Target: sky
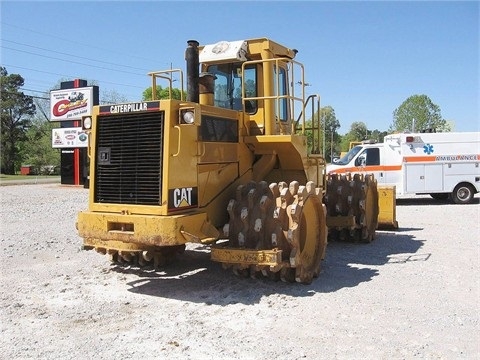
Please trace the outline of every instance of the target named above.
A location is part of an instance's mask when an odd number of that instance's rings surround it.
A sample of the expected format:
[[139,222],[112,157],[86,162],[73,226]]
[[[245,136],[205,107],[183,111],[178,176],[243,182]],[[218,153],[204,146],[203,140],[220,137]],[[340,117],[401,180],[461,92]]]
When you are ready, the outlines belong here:
[[454,131],[480,131],[479,77],[480,9],[478,1],[429,2],[423,1],[222,1],[10,1],[2,0],[0,4],[1,26],[1,63],[9,74],[19,74],[26,80],[22,90],[29,95],[42,96],[61,82],[81,78],[100,87],[100,98],[113,91],[132,101],[141,100],[142,92],[151,85],[147,72],[176,68],[186,69],[184,55],[188,40],[196,40],[203,45],[225,40],[230,41],[266,37],[299,51],[295,59],[304,64],[307,94],[320,94],[322,106],[332,106],[340,123],[339,134],[347,134],[353,122],[364,122],[369,130],[386,131],[393,122],[393,111],[412,95],[426,95],[440,108],[443,118],[454,123]]

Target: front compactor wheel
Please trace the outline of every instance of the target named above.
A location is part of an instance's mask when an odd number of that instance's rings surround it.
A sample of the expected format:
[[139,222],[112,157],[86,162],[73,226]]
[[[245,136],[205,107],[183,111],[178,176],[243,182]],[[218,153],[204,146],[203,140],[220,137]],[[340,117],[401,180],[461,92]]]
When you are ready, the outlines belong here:
[[302,283],[310,283],[314,277],[319,276],[320,264],[326,242],[318,240],[326,237],[325,214],[321,200],[318,196],[310,195],[311,191],[307,189],[308,183],[306,187],[299,187],[294,201],[289,208],[289,229],[287,235],[287,239],[292,245],[292,250],[290,254],[290,264],[295,270],[295,281]]
[[249,250],[278,250],[282,255],[282,263],[274,266],[262,266],[257,264],[239,263],[229,264],[224,262],[224,267],[232,267],[235,274],[245,274],[243,270],[248,269],[252,278],[257,273],[261,273],[273,279],[279,278],[287,282],[297,282],[307,284],[319,275],[321,261],[324,256],[326,245],[326,212],[325,207],[322,203],[322,195],[319,189],[311,181],[302,187],[295,181],[288,185],[284,182],[268,184],[264,182],[257,183],[253,182],[238,187],[236,199],[232,199],[229,203],[227,209],[230,219],[224,228],[224,235],[229,238],[228,247]]

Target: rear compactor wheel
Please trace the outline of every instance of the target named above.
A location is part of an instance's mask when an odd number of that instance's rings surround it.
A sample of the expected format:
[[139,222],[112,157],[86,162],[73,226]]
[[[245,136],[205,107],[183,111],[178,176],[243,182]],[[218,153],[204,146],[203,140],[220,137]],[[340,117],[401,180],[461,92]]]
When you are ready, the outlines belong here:
[[[271,278],[307,284],[319,275],[321,261],[324,256],[326,245],[326,214],[325,207],[322,203],[322,194],[312,181],[301,187],[295,180],[288,185],[284,182],[268,184],[264,182],[252,182],[238,187],[236,199],[230,201],[227,208],[230,218],[229,223],[224,226],[224,234],[229,239],[227,247],[247,251],[234,262],[229,262],[232,258],[223,260],[224,268],[232,267],[234,272],[238,275],[254,277],[260,273]],[[262,250],[275,252],[281,257],[277,263],[266,265],[260,261],[251,260],[256,256],[255,251],[261,252]],[[252,250],[252,256],[249,260],[248,250]]]
[[370,242],[374,239],[376,230],[378,223],[378,215],[379,211],[377,183],[372,174],[348,174],[343,175],[333,174],[328,175],[327,181],[326,192],[324,199],[327,209],[327,224],[329,228],[328,236],[329,240],[355,241]]

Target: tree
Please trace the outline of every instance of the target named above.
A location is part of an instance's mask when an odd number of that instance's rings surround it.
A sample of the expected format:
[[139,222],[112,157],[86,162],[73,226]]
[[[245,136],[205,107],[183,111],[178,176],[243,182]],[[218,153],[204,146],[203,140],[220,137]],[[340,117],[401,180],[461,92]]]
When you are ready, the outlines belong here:
[[32,120],[29,128],[26,132],[25,141],[21,141],[20,152],[23,163],[31,165],[35,167],[37,171],[41,171],[43,167],[49,165],[60,166],[60,150],[52,147],[52,129],[60,127],[58,122],[50,122],[49,118],[50,104],[49,96],[50,92],[46,91],[42,97],[38,97],[33,100],[36,106],[36,114]]
[[327,162],[331,162],[334,155],[338,154],[340,152],[340,148],[339,144],[340,140],[340,136],[337,131],[340,127],[339,121],[336,117],[334,109],[330,105],[325,107],[321,108],[320,113],[321,115],[320,120],[325,130],[324,135],[324,139],[321,139],[321,144],[325,143],[325,146],[323,150],[325,158]]
[[6,68],[0,66],[1,96],[0,104],[1,116],[1,171],[6,174],[15,174],[16,169],[20,167],[20,143],[26,139],[26,132],[31,123],[31,118],[35,113],[36,108],[32,97],[26,95],[18,89],[24,85],[24,80],[20,75],[16,74],[8,75]]
[[439,106],[433,103],[429,97],[425,95],[413,95],[406,99],[393,113],[393,122],[388,131],[393,132],[397,131],[402,132],[406,130],[415,131],[421,131],[427,129],[445,129],[445,120],[442,118]]
[[[102,91],[102,93],[100,97],[100,103],[105,104],[115,104],[124,103],[128,102],[128,98],[124,95],[118,93],[117,91],[113,90],[104,90],[106,91]],[[151,95],[151,90],[150,93]]]
[[[169,99],[170,97],[169,88],[162,88],[161,86],[157,86],[156,89],[156,99]],[[147,101],[152,100],[152,87],[148,87],[150,88],[145,89],[142,95],[142,100]],[[171,98],[173,99],[180,100],[181,98],[181,90],[180,90],[176,88],[172,88],[172,94]],[[184,91],[184,98],[186,98],[186,95]]]
[[362,122],[353,122],[348,133],[343,136],[341,142],[341,148],[342,152],[346,152],[350,150],[350,144],[353,142],[360,142],[366,140],[372,140],[378,143],[383,142],[383,138],[389,133],[387,131],[371,130],[368,129],[366,124]]
[[369,138],[379,143],[381,143],[384,141],[384,137],[388,135],[388,132],[386,131],[380,131],[376,129],[368,133],[370,134]]
[[39,172],[45,166],[49,165],[58,166],[60,163],[60,153],[58,149],[52,148],[52,129],[58,127],[58,124],[47,121],[37,118],[32,121],[31,127],[26,131],[26,141],[22,142],[21,149],[22,158],[24,162],[35,167]]
[[342,152],[348,151],[350,147],[350,142],[357,142],[362,141],[367,139],[369,132],[365,123],[361,122],[353,122],[350,127],[349,132],[345,134],[342,138],[341,144],[341,148]]
[[352,137],[352,141],[360,141],[367,140],[368,136],[368,132],[367,125],[363,122],[353,122],[351,125],[349,134],[350,133]]

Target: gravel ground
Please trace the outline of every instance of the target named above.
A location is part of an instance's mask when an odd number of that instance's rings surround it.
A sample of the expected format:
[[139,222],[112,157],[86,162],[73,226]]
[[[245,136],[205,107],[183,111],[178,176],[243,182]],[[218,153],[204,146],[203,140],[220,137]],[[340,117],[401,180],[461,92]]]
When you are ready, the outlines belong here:
[[160,359],[366,359],[480,359],[479,299],[480,207],[478,199],[471,205],[442,204],[421,196],[398,200],[397,217],[400,227],[399,231],[379,231],[376,240],[370,244],[329,243],[320,277],[310,285],[305,285],[237,278],[209,260],[208,248],[190,245],[177,262],[163,271],[141,272],[135,269],[121,269],[111,266],[106,257],[99,254],[80,250],[81,241],[75,230],[76,213],[87,207],[88,189],[53,184],[0,186],[1,204],[0,359],[113,359],[117,358]]

